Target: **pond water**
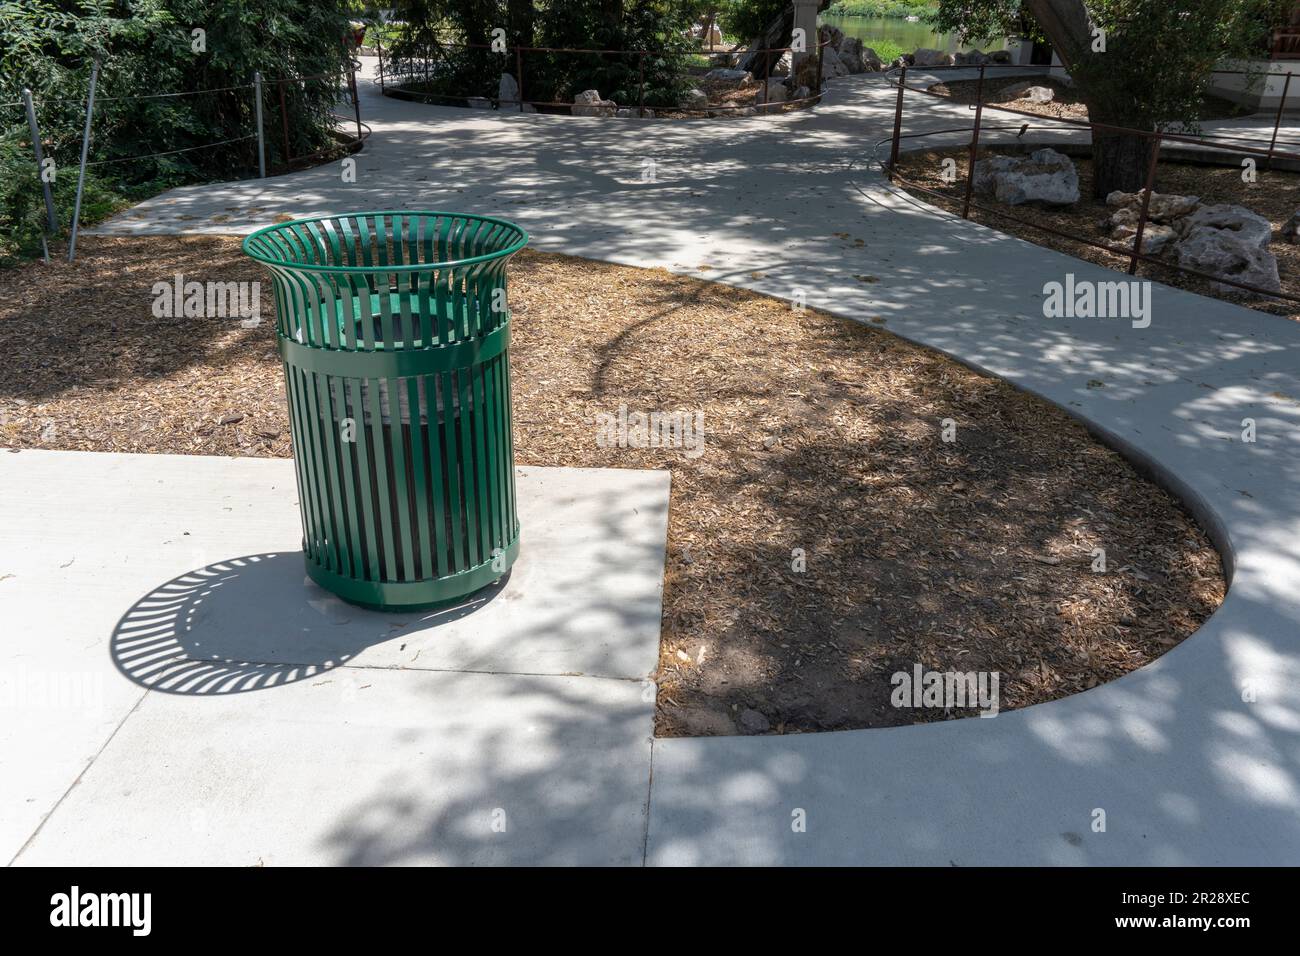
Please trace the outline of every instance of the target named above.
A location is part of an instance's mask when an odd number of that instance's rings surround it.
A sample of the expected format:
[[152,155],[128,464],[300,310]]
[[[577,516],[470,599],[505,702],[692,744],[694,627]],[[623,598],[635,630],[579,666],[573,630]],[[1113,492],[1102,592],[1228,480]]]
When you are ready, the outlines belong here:
[[872,46],[872,40],[886,40],[910,53],[919,48],[925,48],[949,51],[974,49],[991,50],[1008,48],[1005,39],[999,38],[980,46],[975,44],[956,45],[954,38],[949,35],[936,33],[927,23],[909,21],[901,18],[837,17],[822,15],[818,22],[836,27],[848,36],[862,39],[866,46]]

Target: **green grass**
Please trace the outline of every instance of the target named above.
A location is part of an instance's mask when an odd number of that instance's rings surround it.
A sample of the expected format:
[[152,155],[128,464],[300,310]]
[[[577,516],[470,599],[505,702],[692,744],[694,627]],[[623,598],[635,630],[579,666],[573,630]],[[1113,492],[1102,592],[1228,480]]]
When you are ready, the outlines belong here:
[[897,17],[918,16],[923,17],[937,11],[938,5],[930,0],[836,0],[822,13],[833,16],[879,17]]

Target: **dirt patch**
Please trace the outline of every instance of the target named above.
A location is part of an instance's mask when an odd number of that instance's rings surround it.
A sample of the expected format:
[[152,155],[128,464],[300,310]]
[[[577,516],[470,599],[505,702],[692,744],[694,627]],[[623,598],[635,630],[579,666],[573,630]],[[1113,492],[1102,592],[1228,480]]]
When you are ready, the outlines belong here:
[[[1162,161],[1158,166],[1154,192],[1198,196],[1204,204],[1226,203],[1243,206],[1270,220],[1275,234],[1268,248],[1277,259],[1282,291],[1292,295],[1300,294],[1300,248],[1280,236],[1282,227],[1300,207],[1300,173],[1260,169],[1256,183],[1242,182],[1242,167],[1222,167]],[[1080,202],[1068,207],[1049,207],[1033,204],[1000,207],[991,197],[976,195],[974,201],[1032,223],[1095,242],[1121,243],[1108,238],[1101,225],[1115,210],[1092,196],[1092,162],[1088,157],[1073,156],[1080,181]],[[904,154],[899,159],[899,171],[905,179],[941,194],[937,197],[898,184],[919,198],[960,213],[965,191],[968,152],[964,147]],[[995,229],[1109,268],[1127,271],[1130,257],[1049,233],[994,213],[972,208],[971,219]],[[1137,275],[1276,315],[1300,318],[1300,303],[1244,292],[1217,292],[1211,282],[1154,262],[1139,262]],[[944,158],[955,158],[959,172],[957,182],[947,183],[941,176]],[[979,159],[996,152],[1021,154],[1033,147],[979,151]],[[1172,243],[1163,250],[1159,258],[1172,260]]]
[[[1147,663],[1192,633],[1222,601],[1225,584],[1217,553],[1181,507],[1058,409],[879,330],[699,279],[527,252],[511,265],[515,439],[519,464],[672,469],[673,477],[657,719],[659,735],[836,730],[937,720],[973,712],[892,707],[892,674],[921,665],[929,671],[999,671],[1001,707],[1021,707],[1081,691]],[[8,446],[285,457],[290,449],[267,277],[227,238],[87,238],[74,267],[33,264],[0,275],[0,342],[9,365],[0,390],[0,442]],[[255,329],[227,320],[154,318],[150,287],[181,272],[190,280],[262,280],[265,321]],[[632,412],[680,411],[703,416],[704,451],[600,446],[594,418],[622,407]],[[1106,549],[1106,572],[1093,571],[1096,548]],[[956,441],[943,441],[943,420],[954,423]]]

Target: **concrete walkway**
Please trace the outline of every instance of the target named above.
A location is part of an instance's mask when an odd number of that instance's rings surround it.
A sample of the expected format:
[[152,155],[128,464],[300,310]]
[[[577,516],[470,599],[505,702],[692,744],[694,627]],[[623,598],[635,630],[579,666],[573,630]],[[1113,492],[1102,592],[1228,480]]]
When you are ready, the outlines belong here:
[[504,581],[451,610],[383,614],[347,605],[305,579],[293,463],[279,460],[27,450],[0,454],[0,622],[0,704],[0,855],[21,865],[638,864],[644,859],[654,694],[648,677],[657,665],[670,475],[666,471],[518,468],[522,553]]
[[[793,737],[656,740],[647,857],[650,863],[1145,864],[1292,864],[1300,859],[1300,346],[1300,324],[1156,285],[1151,327],[1137,330],[1124,321],[1043,318],[1043,284],[1051,280],[1120,278],[1106,270],[954,218],[893,191],[866,165],[876,143],[890,135],[894,95],[876,78],[839,80],[818,110],[781,117],[709,123],[520,116],[401,103],[367,93],[361,111],[376,133],[359,159],[359,182],[343,184],[336,166],[264,181],[172,191],[109,223],[102,232],[239,232],[277,216],[391,208],[445,208],[508,216],[534,233],[535,247],[641,266],[661,266],[787,298],[804,289],[809,303],[857,320],[885,319],[887,329],[996,374],[1065,407],[1171,484],[1213,532],[1235,571],[1228,600],[1199,633],[1149,667],[1081,695],[987,720]],[[960,109],[925,98],[909,116],[909,130],[968,119]],[[1255,419],[1258,442],[1240,441],[1244,418]]]

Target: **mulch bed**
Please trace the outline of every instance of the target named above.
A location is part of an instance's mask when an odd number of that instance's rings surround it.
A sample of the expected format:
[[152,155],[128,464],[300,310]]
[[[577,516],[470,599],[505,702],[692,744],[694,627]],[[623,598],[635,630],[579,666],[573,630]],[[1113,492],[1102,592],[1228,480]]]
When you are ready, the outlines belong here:
[[[1222,601],[1225,587],[1219,556],[1181,506],[1056,408],[880,330],[695,278],[526,252],[512,264],[514,410],[519,464],[672,469],[673,475],[657,719],[659,735],[736,733],[739,714],[757,710],[776,733],[885,726],[968,714],[892,708],[890,675],[919,663],[929,670],[999,671],[1002,709],[1021,707],[1080,691],[1142,666],[1190,635]],[[0,443],[11,447],[285,457],[291,450],[272,321],[248,329],[229,319],[157,319],[151,313],[151,285],[181,272],[190,280],[263,280],[264,318],[272,310],[269,280],[227,237],[87,238],[75,267],[32,264],[0,274],[0,343],[8,365],[0,390]],[[593,419],[622,405],[633,411],[702,411],[707,450],[697,457],[682,449],[600,447]],[[1108,572],[1090,570],[1095,547],[1106,549]],[[957,442],[940,440],[945,417],[956,420]],[[791,569],[794,549],[806,554],[806,571]]]
[[[996,104],[1048,117],[1088,121],[1088,112],[1076,87],[1046,75],[1028,75],[1025,71],[991,69],[987,72],[981,92],[978,79],[945,81],[928,86],[928,90],[950,98],[959,103],[974,105],[981,95],[985,104]],[[1250,115],[1252,111],[1240,105],[1216,96],[1205,96],[1201,103],[1198,120],[1231,118]],[[1002,92],[1007,88],[1027,82],[1052,89],[1055,97],[1051,102],[1040,104]],[[991,113],[987,122],[994,122],[993,117],[1000,117],[999,122],[1015,122],[1015,117],[1005,113]]]
[[[1268,248],[1277,259],[1282,291],[1294,295],[1300,294],[1300,248],[1281,237],[1281,228],[1300,207],[1300,173],[1259,168],[1256,183],[1243,183],[1241,166],[1225,167],[1162,161],[1157,167],[1155,192],[1197,196],[1206,204],[1224,203],[1243,206],[1271,221],[1275,234]],[[1108,238],[1101,225],[1115,210],[1093,196],[1092,162],[1088,157],[1071,156],[1080,177],[1080,202],[1068,207],[1047,207],[1034,204],[1001,207],[989,196],[975,195],[975,203],[1004,210],[1012,216],[1091,240],[1121,245],[1121,240]],[[967,148],[955,148],[908,153],[899,157],[899,171],[905,179],[941,194],[946,202],[899,183],[901,187],[924,201],[939,204],[959,214],[966,187]],[[1138,267],[1138,276],[1274,314],[1300,318],[1300,304],[1240,291],[1217,291],[1211,282],[1156,263],[1141,262]],[[1130,258],[1039,230],[999,215],[972,208],[972,220],[1026,240],[1110,268],[1126,272]],[[957,181],[949,184],[940,177],[944,158],[955,158],[959,173]],[[1020,154],[1024,149],[980,149],[979,159],[996,152]],[[1160,255],[1171,260],[1172,243]]]

